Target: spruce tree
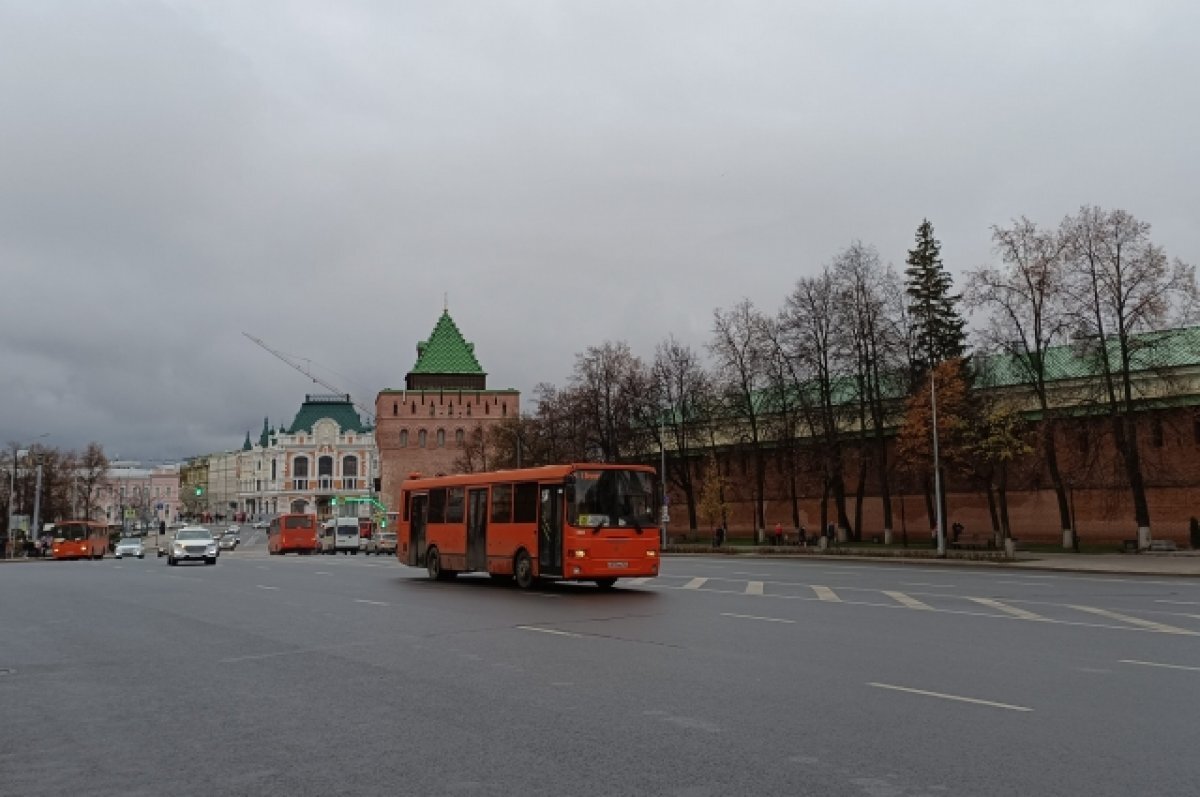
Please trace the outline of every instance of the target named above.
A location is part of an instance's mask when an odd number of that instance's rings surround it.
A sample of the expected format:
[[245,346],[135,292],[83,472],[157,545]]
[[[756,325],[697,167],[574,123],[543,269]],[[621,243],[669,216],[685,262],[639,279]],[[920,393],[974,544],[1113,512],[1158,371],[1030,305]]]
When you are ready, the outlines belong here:
[[952,279],[942,263],[940,255],[940,242],[934,238],[932,224],[925,218],[917,230],[915,248],[908,252],[906,273],[906,292],[910,299],[908,309],[915,336],[914,364],[924,370],[946,360],[961,357],[965,351],[964,321],[959,314],[956,306],[961,296],[951,293]]

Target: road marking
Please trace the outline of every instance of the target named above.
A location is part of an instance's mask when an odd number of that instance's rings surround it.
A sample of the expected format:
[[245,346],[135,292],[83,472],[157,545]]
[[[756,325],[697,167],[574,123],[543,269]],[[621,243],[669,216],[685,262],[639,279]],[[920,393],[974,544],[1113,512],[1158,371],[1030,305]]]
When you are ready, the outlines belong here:
[[1171,664],[1158,663],[1135,660],[1119,660],[1119,663],[1133,664],[1145,666],[1192,671],[1196,671],[1200,672],[1200,666],[1175,665]]
[[356,603],[373,605],[382,606],[388,606],[389,604],[385,602],[369,600],[361,599],[355,599]]
[[256,587],[261,589],[268,590],[278,590],[278,586],[270,586],[258,584]]
[[908,608],[926,610],[932,610],[931,606],[904,593],[900,592],[883,590],[884,594],[900,603]]
[[956,588],[956,585],[919,582],[902,582],[903,587],[904,586],[935,587],[936,588]]
[[697,577],[691,579],[687,584],[683,585],[682,589],[699,589],[710,579],[703,577]]
[[1197,632],[1164,624],[1146,620],[1095,607],[1075,605],[1068,605],[1069,608],[1091,613],[1128,623],[1145,628],[1166,633],[1186,635],[1200,635]]
[[1042,582],[1028,582],[1006,581],[996,581],[995,583],[999,585],[1026,586],[1047,586]]
[[1041,621],[1047,619],[1037,614],[1023,609],[1010,606],[990,598],[974,597],[969,597],[968,599],[979,604],[993,608],[1006,613],[1010,615],[1021,619]]
[[742,614],[728,613],[722,612],[721,616],[743,619],[748,619],[769,622],[773,622],[791,624],[795,624],[795,620]]
[[582,635],[575,633],[554,629],[543,628],[531,626],[519,625],[516,628],[523,630],[549,634],[580,638]]
[[1200,606],[1200,602],[1192,601],[1159,600],[1155,600],[1154,603],[1177,605],[1196,606]]
[[315,571],[315,573],[313,574],[320,575],[331,575],[331,573],[324,571]]
[[638,577],[625,580],[625,584],[631,586],[638,586],[642,585],[646,583],[650,580],[648,577]]
[[816,596],[820,601],[835,602],[842,602],[842,599],[830,588],[826,586],[810,585]]
[[898,691],[949,700],[969,703],[1015,711],[1032,712],[1032,708],[1013,705],[991,701],[923,690],[874,682],[869,682],[867,686]]
[[750,595],[764,595],[764,582],[760,581],[748,581],[745,590],[745,594]]

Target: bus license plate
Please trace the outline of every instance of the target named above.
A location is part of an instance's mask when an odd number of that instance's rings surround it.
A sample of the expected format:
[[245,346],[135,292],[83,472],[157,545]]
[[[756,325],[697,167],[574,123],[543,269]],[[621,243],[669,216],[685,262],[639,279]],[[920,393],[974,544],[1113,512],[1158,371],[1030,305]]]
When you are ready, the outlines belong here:
[[606,563],[609,569],[622,569],[628,567],[628,563],[624,561],[611,561]]

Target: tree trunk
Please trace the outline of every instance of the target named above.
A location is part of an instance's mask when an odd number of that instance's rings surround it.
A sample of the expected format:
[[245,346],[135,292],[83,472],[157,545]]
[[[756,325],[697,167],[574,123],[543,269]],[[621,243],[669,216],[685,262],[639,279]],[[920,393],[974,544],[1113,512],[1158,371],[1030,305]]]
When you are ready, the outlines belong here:
[[1007,466],[1002,464],[999,471],[998,494],[1001,523],[1001,529],[1002,537],[1005,541],[1011,537],[1011,527],[1008,509],[1007,494]]
[[1067,492],[1061,474],[1057,458],[1056,441],[1056,431],[1057,423],[1054,419],[1044,415],[1041,431],[1043,454],[1047,468],[1057,500],[1060,519],[1060,529],[1065,530],[1070,529],[1072,525]]
[[1138,450],[1136,425],[1126,414],[1114,416],[1113,423],[1117,446],[1123,460],[1134,504],[1135,521],[1139,530],[1144,529],[1149,530],[1150,518],[1143,475],[1140,464],[1140,455]]
[[862,536],[862,520],[863,504],[866,486],[867,464],[865,457],[860,456],[858,479],[855,496],[854,519],[854,524],[851,530],[851,538],[857,542],[861,542]]
[[989,479],[986,488],[986,493],[992,532],[994,537],[1000,532],[1000,521],[994,487]]

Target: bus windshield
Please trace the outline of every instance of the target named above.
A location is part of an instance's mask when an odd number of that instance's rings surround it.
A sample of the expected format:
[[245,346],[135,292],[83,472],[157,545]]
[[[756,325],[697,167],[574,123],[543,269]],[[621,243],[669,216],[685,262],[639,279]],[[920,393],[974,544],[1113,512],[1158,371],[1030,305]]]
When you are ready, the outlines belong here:
[[56,538],[67,541],[76,541],[83,540],[88,538],[88,528],[85,524],[79,523],[70,523],[56,526],[54,533]]
[[302,529],[306,530],[314,528],[314,519],[310,516],[289,516],[284,519],[284,529]]
[[579,471],[575,474],[575,486],[569,509],[569,521],[572,525],[588,527],[633,527],[640,530],[655,525],[653,483],[650,474],[642,471],[607,470]]

